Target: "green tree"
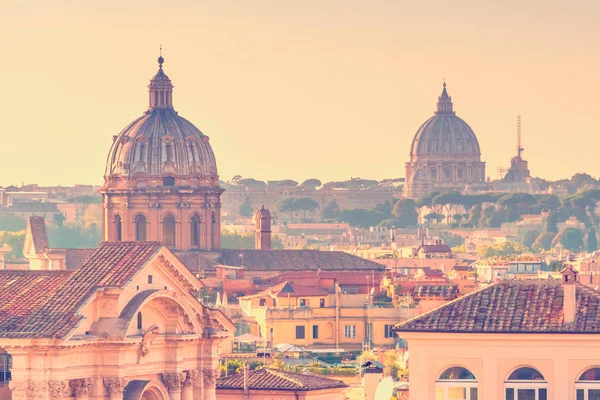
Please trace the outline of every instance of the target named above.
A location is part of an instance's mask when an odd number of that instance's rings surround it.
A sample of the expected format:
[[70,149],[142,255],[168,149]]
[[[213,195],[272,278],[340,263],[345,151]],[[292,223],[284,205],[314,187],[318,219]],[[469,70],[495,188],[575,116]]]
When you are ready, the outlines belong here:
[[582,231],[576,228],[569,227],[562,230],[555,237],[552,242],[552,246],[556,246],[559,242],[565,249],[572,251],[579,251],[583,248],[584,244],[584,236]]
[[559,214],[556,212],[550,212],[546,220],[546,231],[554,234],[558,233],[558,229],[557,225],[559,221]]
[[377,205],[374,210],[377,211],[387,214],[389,217],[391,214],[392,210],[392,206],[390,202],[388,201],[384,201],[384,202],[377,204]]
[[272,249],[275,250],[282,250],[285,248],[283,243],[281,239],[278,235],[272,235],[271,246]]
[[23,252],[25,232],[23,229],[23,231],[13,232],[5,231],[0,233],[0,246],[6,246],[12,249],[8,252],[7,252],[5,256],[6,260],[15,260],[23,257]]
[[521,244],[507,241],[505,242],[489,246],[484,246],[478,249],[478,254],[482,257],[507,257],[524,253],[524,249]]
[[544,232],[543,232],[539,235],[531,246],[532,250],[536,251],[540,249],[545,251],[550,250],[552,246],[552,242],[556,234],[551,232],[546,231]]
[[9,213],[4,214],[0,214],[0,231],[17,232],[26,229],[27,223],[26,219],[20,217],[16,215]]
[[349,223],[351,226],[358,227],[368,228],[372,226],[376,226],[384,220],[389,218],[386,214],[376,211],[364,209],[357,208],[353,209],[348,209],[341,211],[337,220],[342,221]]
[[295,210],[302,211],[303,213],[303,219],[306,223],[306,213],[314,211],[318,209],[320,204],[311,198],[307,197],[301,197],[296,199],[294,203],[293,203]]
[[430,213],[425,215],[423,218],[429,222],[434,221],[435,221],[438,223],[442,221],[443,221],[444,217],[442,214],[434,213],[436,212],[432,212]]
[[240,205],[239,210],[239,212],[240,216],[245,217],[251,217],[253,214],[253,209],[249,196],[245,196],[244,202]]
[[416,209],[417,205],[415,201],[411,199],[404,199],[397,201],[391,212],[392,217],[402,222],[395,226],[401,228],[412,226],[416,226],[418,223],[418,214]]
[[528,229],[530,230],[523,231],[519,233],[519,237],[518,239],[519,241],[524,247],[531,248],[536,240],[539,236],[541,232],[537,229]]
[[323,219],[334,219],[338,217],[340,210],[339,206],[336,200],[331,200],[333,201],[328,202],[323,209],[322,216]]
[[454,191],[442,193],[438,195],[432,199],[432,207],[439,206],[445,210],[449,221],[458,206],[462,206],[463,199],[461,193]]
[[91,224],[87,226],[76,224],[64,224],[59,226],[49,225],[47,227],[50,248],[89,248],[96,247],[102,239],[102,233],[99,225],[95,224]]
[[319,179],[311,178],[313,179],[308,179],[304,181],[301,185],[301,186],[306,187],[314,188],[318,187],[322,185],[322,183]]
[[424,195],[419,198],[416,203],[418,207],[431,207],[433,198],[435,198],[438,194],[439,196],[439,192],[432,192]]
[[56,226],[63,226],[64,222],[65,222],[66,218],[62,213],[57,213],[52,216],[52,223]]
[[478,226],[482,217],[482,205],[480,204],[476,204],[475,206],[471,208],[469,213],[468,222],[471,226],[476,227]]
[[537,205],[539,206],[540,211],[550,212],[551,211],[556,211],[561,205],[560,199],[556,195],[552,194],[544,194],[535,196],[537,201]]
[[253,233],[240,234],[238,233],[227,231],[222,231],[221,236],[221,247],[229,249],[255,249],[255,237]]
[[594,228],[591,228],[589,232],[588,231],[587,244],[587,251],[591,253],[597,251],[598,249],[598,244],[596,232]]

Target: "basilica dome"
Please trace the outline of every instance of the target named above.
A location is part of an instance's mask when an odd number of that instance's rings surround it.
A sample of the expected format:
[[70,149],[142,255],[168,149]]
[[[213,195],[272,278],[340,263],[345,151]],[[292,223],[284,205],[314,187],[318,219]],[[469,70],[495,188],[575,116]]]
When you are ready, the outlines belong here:
[[133,180],[129,183],[153,186],[199,186],[218,186],[218,177],[215,157],[207,136],[186,119],[182,117],[174,110],[172,100],[173,84],[163,70],[164,59],[159,57],[159,70],[149,83],[149,109],[141,116],[128,125],[117,135],[113,137],[113,142],[107,160],[105,174],[107,180],[114,178],[121,181]]
[[470,158],[479,160],[481,153],[477,137],[469,125],[455,114],[450,95],[448,95],[445,82],[442,94],[439,98],[437,112],[430,118],[422,124],[415,135],[411,146],[410,155],[411,161],[415,161],[419,159],[432,157],[437,159],[454,158]]

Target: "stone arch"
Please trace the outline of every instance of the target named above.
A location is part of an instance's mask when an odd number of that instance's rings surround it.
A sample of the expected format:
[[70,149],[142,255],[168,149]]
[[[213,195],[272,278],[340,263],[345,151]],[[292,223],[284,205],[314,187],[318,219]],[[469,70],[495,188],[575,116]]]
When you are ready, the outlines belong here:
[[114,215],[113,221],[114,227],[114,240],[119,242],[123,240],[123,219],[119,212]]
[[190,246],[194,248],[200,248],[201,244],[202,220],[201,216],[195,212],[189,217],[190,239]]
[[171,213],[165,213],[162,218],[162,241],[166,246],[171,247],[176,247],[177,228],[176,230],[177,224],[176,217]]
[[168,392],[164,385],[160,382],[155,380],[150,381],[148,380],[131,380],[124,389],[123,400],[169,400]]
[[[145,306],[150,305],[154,306],[152,311],[164,317],[165,322],[165,326],[161,333],[165,333],[164,329],[168,332],[172,333],[179,328],[182,330],[189,330],[195,333],[201,333],[203,329],[201,321],[196,318],[191,318],[198,313],[195,309],[174,296],[171,292],[160,290],[146,290],[139,293],[130,300],[120,313],[119,318],[126,322],[126,332],[130,330],[133,323],[137,329],[137,315]],[[178,313],[175,319],[161,311],[161,309],[165,306]],[[147,320],[144,314],[144,326],[149,326],[153,323]],[[153,305],[152,302],[163,303]]]

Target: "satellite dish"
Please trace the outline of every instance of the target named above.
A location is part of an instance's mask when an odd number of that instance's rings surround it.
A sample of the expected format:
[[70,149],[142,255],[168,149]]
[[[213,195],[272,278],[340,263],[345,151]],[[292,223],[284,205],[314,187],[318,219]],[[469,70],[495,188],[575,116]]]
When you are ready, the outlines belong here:
[[388,400],[392,397],[393,389],[394,385],[392,377],[387,377],[380,381],[377,387],[374,397],[374,400]]

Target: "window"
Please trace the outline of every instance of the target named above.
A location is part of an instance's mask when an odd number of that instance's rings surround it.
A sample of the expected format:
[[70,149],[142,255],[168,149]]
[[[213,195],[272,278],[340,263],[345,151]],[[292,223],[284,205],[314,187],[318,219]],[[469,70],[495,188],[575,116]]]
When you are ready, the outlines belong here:
[[135,218],[135,223],[136,241],[146,241],[147,239],[147,224],[146,217],[142,215],[137,215]]
[[305,339],[305,327],[303,326],[296,326],[296,339]]
[[384,325],[384,337],[387,338],[392,338],[395,336],[393,330],[394,325],[386,325],[388,324]]
[[313,325],[312,330],[313,335],[313,339],[318,339],[318,330],[319,332],[318,327],[318,325]]
[[175,184],[175,179],[174,177],[166,176],[168,177],[163,177],[163,186],[174,186]]
[[153,277],[152,275],[148,275],[148,284],[152,284],[153,282]]
[[600,400],[600,368],[591,368],[584,372],[575,383],[576,396],[576,400]]
[[11,355],[4,351],[5,350],[0,349],[0,383],[10,382],[11,380],[12,357]]
[[166,246],[171,247],[176,246],[176,223],[174,215],[166,215],[163,220],[163,242]]
[[191,246],[194,247],[200,247],[200,241],[201,221],[200,217],[196,214],[195,214],[191,217],[190,222],[190,230]]
[[457,171],[457,178],[462,180],[463,178],[463,174],[464,176],[463,170],[462,168],[458,168]]
[[325,299],[321,298],[320,301],[320,308],[324,308],[325,306]]
[[512,372],[505,383],[505,400],[547,400],[547,383],[541,373],[535,369],[530,367],[522,367]]
[[355,338],[356,336],[356,326],[354,325],[345,325],[344,328],[344,337],[347,338]]
[[452,367],[447,369],[443,372],[435,383],[435,400],[478,400],[478,394],[477,381],[474,375],[468,370],[462,367]]
[[137,329],[139,330],[143,329],[142,327],[143,325],[142,314],[143,313],[139,312],[137,314]]
[[299,304],[300,307],[308,307],[310,305],[310,301],[307,299],[300,299]]
[[259,306],[263,307],[266,306],[266,299],[259,299]]
[[115,218],[115,225],[116,237],[116,241],[122,241],[122,219],[120,215],[116,215]]

